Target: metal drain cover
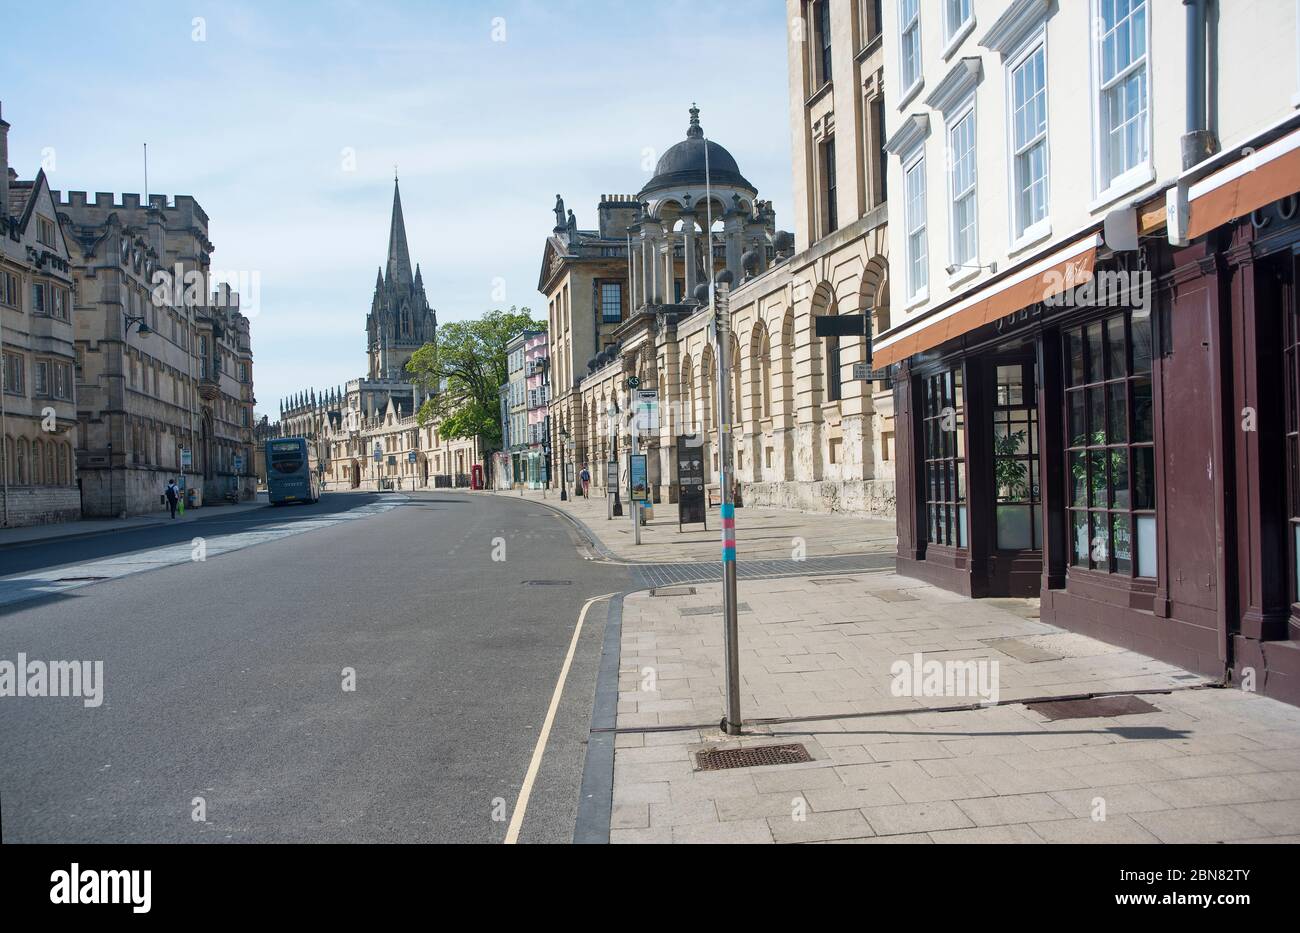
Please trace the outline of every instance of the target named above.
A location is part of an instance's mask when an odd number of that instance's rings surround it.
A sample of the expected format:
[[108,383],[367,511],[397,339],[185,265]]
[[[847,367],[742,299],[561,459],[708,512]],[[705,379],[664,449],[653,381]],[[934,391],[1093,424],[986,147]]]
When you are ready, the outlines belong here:
[[[680,616],[696,616],[718,614],[723,613],[723,607],[720,605],[706,606],[680,608],[678,611]],[[747,612],[751,611],[751,607],[745,602],[739,602],[737,605],[737,612]]]
[[1160,712],[1159,708],[1134,695],[1119,695],[1083,699],[1055,701],[1027,704],[1027,708],[1041,714],[1050,721],[1072,719],[1113,717],[1156,712]]
[[522,581],[523,585],[530,586],[564,586],[571,585],[572,581],[568,580],[529,580]]
[[697,771],[712,771],[763,766],[801,763],[814,761],[802,743],[792,744],[768,745],[737,748],[719,748],[696,753]]
[[50,582],[57,583],[88,582],[95,582],[110,579],[106,576],[70,576],[56,579]]
[[673,587],[658,587],[650,589],[650,597],[656,597],[681,596],[692,595],[696,595],[696,588],[692,586],[677,586]]

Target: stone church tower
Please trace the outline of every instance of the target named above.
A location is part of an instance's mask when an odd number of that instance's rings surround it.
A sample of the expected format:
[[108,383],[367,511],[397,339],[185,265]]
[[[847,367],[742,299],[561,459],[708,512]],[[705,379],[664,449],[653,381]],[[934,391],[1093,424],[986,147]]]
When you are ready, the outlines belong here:
[[386,268],[378,271],[371,311],[367,316],[367,340],[370,380],[408,380],[404,366],[416,350],[435,338],[436,316],[428,303],[418,265],[412,273],[398,185],[395,178],[394,197]]

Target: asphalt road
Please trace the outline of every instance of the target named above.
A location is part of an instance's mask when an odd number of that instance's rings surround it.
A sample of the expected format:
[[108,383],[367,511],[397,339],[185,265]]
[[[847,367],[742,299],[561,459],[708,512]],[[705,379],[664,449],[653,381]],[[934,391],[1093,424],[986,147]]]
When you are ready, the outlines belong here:
[[[0,608],[0,660],[103,660],[104,702],[92,709],[75,697],[0,697],[0,812],[5,842],[285,841],[502,842],[581,610],[590,597],[629,588],[623,568],[583,560],[569,522],[542,506],[508,498],[439,491],[409,494],[391,510],[220,554],[77,588],[59,596]],[[605,614],[606,601],[594,604],[587,617],[522,827],[520,842],[569,842],[572,834]],[[313,507],[260,510],[177,528],[153,528],[3,552],[4,573],[101,559],[256,527],[343,514],[383,497],[335,493]],[[355,669],[355,690],[343,690],[344,668]],[[203,798],[207,821],[194,821],[195,798]],[[503,544],[505,561],[491,559]]]

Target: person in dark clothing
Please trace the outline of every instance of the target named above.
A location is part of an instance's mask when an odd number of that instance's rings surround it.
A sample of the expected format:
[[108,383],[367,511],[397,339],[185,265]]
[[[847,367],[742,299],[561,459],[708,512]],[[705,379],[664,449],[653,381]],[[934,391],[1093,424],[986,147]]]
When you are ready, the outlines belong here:
[[174,479],[170,479],[165,489],[165,496],[171,518],[174,519],[176,516],[177,505],[179,500],[179,490]]

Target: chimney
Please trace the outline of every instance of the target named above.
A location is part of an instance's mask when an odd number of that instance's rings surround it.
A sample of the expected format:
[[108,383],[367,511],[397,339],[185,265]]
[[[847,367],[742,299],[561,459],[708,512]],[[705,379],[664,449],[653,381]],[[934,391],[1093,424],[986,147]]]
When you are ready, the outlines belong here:
[[4,218],[8,212],[9,169],[7,143],[9,124],[3,120],[2,111],[2,103],[0,103],[0,219]]

